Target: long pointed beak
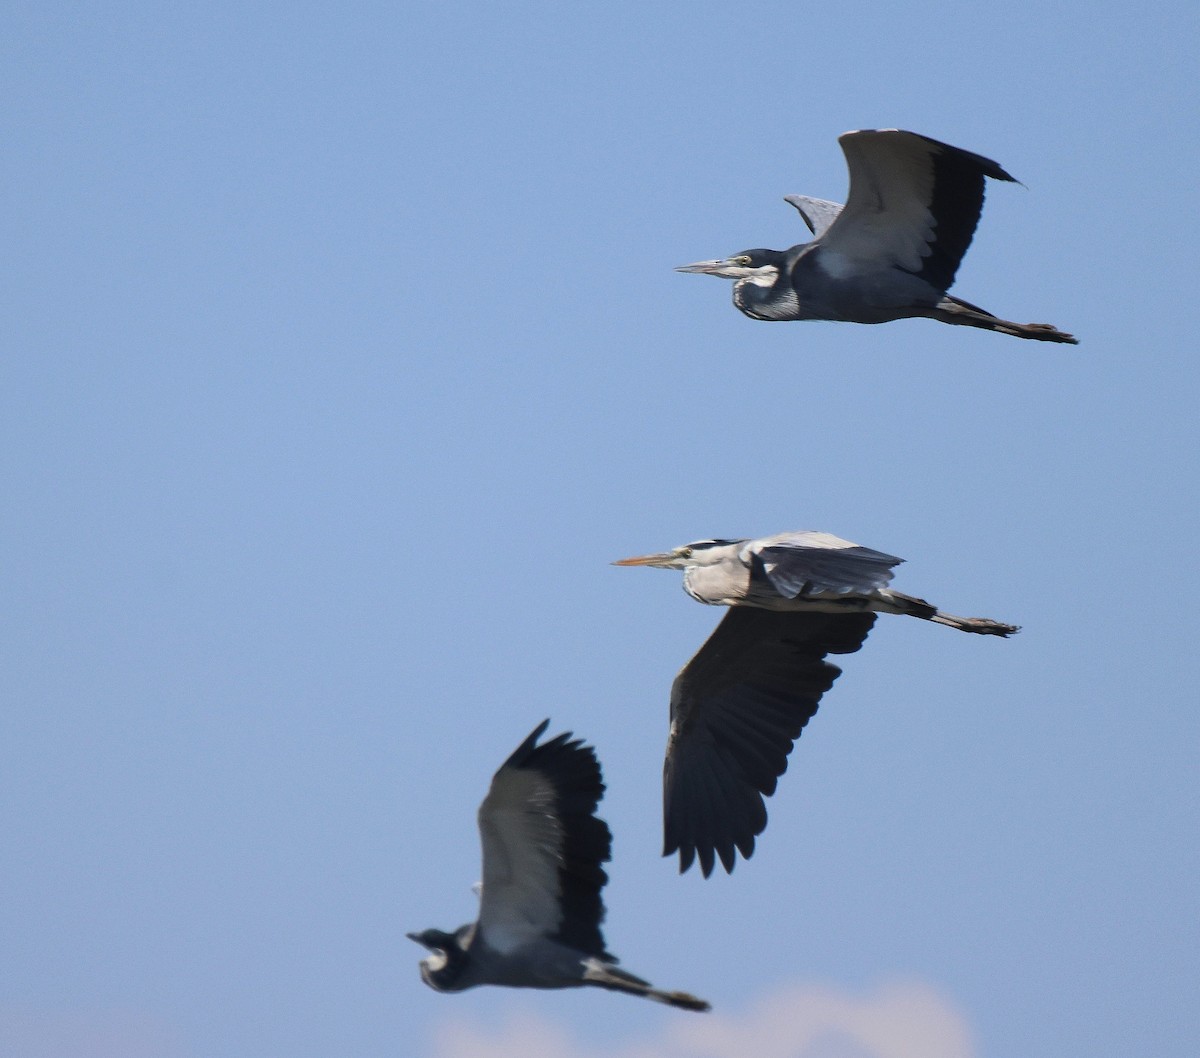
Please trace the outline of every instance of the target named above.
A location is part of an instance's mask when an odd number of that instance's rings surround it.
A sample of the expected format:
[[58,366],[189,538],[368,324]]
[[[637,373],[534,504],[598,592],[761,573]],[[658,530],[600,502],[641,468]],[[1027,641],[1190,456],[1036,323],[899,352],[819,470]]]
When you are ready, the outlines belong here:
[[675,267],[675,271],[685,273],[708,274],[721,275],[720,271],[728,262],[724,260],[707,260]]
[[662,565],[672,560],[675,556],[671,552],[632,557],[614,561],[611,565],[622,566],[651,566]]
[[424,946],[418,934],[409,932],[411,933],[406,933],[406,937],[411,940],[415,942]]

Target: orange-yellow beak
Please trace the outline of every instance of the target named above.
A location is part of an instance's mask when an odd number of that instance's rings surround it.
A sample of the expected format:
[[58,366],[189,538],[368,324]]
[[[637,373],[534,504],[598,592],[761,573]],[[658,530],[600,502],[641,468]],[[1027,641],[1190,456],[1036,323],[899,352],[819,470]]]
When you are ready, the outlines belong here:
[[658,553],[615,560],[612,564],[618,566],[651,566],[660,565],[669,562],[675,557],[673,553]]

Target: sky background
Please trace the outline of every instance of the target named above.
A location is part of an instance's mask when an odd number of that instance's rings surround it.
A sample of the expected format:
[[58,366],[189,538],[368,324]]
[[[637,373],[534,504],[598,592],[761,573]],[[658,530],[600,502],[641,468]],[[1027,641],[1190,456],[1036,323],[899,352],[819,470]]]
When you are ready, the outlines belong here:
[[[0,1055],[24,1058],[374,1058],[702,1058],[1191,1058],[1200,1032],[1197,657],[1197,173],[1200,167],[1196,4],[950,3],[399,4],[38,4],[17,0],[0,35],[4,194],[0,342]],[[1008,642],[883,616],[798,743],[755,858],[708,882],[659,857],[661,766],[670,680],[722,616],[683,595],[678,574],[611,568],[610,560],[713,536],[752,536],[808,527],[906,557],[894,585],[949,610],[1023,624]],[[672,273],[673,265],[806,236],[783,194],[845,198],[840,132],[889,125],[916,130],[996,159],[1027,186],[994,185],[954,292],[1012,320],[1050,322],[1082,338],[1074,349],[915,320],[875,326],[754,323],[732,308],[728,283]],[[407,931],[472,919],[479,868],[474,812],[497,765],[544,716],[596,745],[610,789],[601,807],[615,834],[606,937],[629,970],[713,1001],[705,1018],[606,993],[484,989],[448,997],[423,987]]]

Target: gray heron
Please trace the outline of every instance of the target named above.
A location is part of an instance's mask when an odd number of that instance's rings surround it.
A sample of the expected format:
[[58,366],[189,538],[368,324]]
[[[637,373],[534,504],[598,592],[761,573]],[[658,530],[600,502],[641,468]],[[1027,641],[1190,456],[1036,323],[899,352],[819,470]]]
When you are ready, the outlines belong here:
[[433,953],[420,963],[422,980],[437,991],[453,992],[484,984],[551,989],[590,985],[640,996],[688,1010],[707,1011],[710,1004],[685,992],[663,992],[617,966],[617,958],[607,951],[600,925],[605,915],[601,892],[608,879],[602,865],[610,859],[611,831],[594,813],[605,788],[595,751],[565,732],[539,745],[538,740],[549,724],[548,719],[539,724],[495,773],[488,793],[477,812],[483,852],[483,877],[478,920],[451,933],[433,929],[406,935]]
[[666,552],[619,560],[613,564],[682,570],[684,591],[699,602],[731,607],[706,642],[675,678],[670,695],[670,723],[664,770],[664,855],[679,854],[681,874],[698,858],[703,875],[708,878],[718,857],[726,872],[732,872],[737,852],[749,859],[768,819],[763,798],[773,795],[794,743],[841,671],[825,657],[859,650],[879,613],[906,614],[967,632],[1005,637],[1017,632],[1019,627],[984,618],[962,617],[943,612],[928,602],[887,588],[900,559],[821,532],[799,531],[755,539],[702,540]]
[[815,237],[788,250],[749,249],[727,258],[680,266],[677,271],[712,275],[734,280],[733,299],[738,309],[754,319],[772,321],[825,320],[872,324],[910,317],[924,317],[1041,341],[1077,344],[1077,339],[1048,324],[1019,324],[999,318],[974,305],[946,294],[971,241],[983,208],[985,178],[1015,182],[1014,178],[992,160],[912,132],[888,129],[851,131],[839,137],[849,170],[850,185],[846,206],[804,196],[789,196]]

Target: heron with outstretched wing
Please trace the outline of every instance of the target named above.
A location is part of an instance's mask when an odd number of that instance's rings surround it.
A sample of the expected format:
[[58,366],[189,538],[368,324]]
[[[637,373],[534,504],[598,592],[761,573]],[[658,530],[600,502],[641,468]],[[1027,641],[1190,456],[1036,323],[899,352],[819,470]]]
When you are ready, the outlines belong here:
[[605,789],[595,751],[567,732],[539,745],[549,720],[533,730],[496,773],[477,815],[483,850],[483,877],[478,920],[451,933],[431,928],[408,936],[432,952],[421,964],[422,979],[435,990],[451,992],[485,984],[552,989],[590,985],[644,997],[687,1010],[706,1011],[710,1004],[685,992],[657,990],[644,980],[618,967],[616,957],[607,951],[600,925],[606,915],[601,893],[608,879],[602,865],[611,858],[611,831],[594,813]]
[[664,855],[679,854],[681,873],[697,859],[706,878],[719,860],[727,872],[732,871],[738,853],[749,859],[768,819],[763,798],[772,796],[796,740],[841,671],[825,658],[859,650],[879,613],[904,614],[972,633],[1008,637],[1019,628],[986,618],[960,617],[887,587],[902,559],[820,532],[800,531],[753,539],[706,539],[665,552],[620,560],[614,564],[683,570],[684,590],[701,603],[731,607],[714,632],[674,679],[670,700],[670,724],[664,771]]
[[838,137],[849,169],[850,184],[846,206],[804,196],[788,196],[814,234],[814,239],[786,250],[750,249],[728,257],[680,266],[677,271],[706,274],[734,280],[733,299],[737,308],[752,319],[771,321],[826,320],[873,324],[917,316],[1042,341],[1077,344],[1077,339],[1048,324],[1021,324],[1003,319],[947,293],[976,230],[983,207],[985,178],[1015,183],[1015,179],[992,160],[912,132],[888,129],[852,131]]

